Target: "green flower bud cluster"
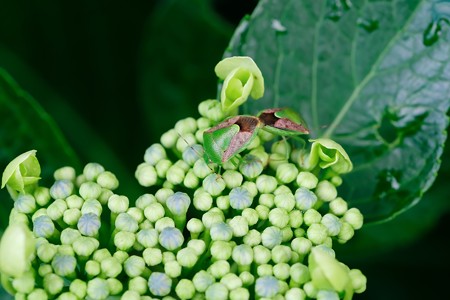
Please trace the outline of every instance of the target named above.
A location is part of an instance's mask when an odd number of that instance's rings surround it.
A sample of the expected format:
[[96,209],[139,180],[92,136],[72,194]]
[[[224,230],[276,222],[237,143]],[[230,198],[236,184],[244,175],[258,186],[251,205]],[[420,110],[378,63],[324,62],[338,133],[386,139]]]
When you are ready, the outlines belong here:
[[[7,175],[15,180],[6,183],[15,201],[10,216],[10,225],[0,244],[0,268],[3,286],[18,299],[106,299],[111,296],[124,299],[351,299],[353,294],[364,292],[367,278],[357,269],[350,269],[334,257],[333,244],[347,242],[363,224],[363,217],[358,209],[348,207],[347,202],[338,195],[337,187],[343,182],[340,175],[351,170],[351,163],[343,148],[329,139],[313,140],[310,146],[306,142],[299,148],[295,141],[278,138],[261,129],[242,152],[220,166],[209,162],[207,150],[203,149],[203,132],[222,121],[235,111],[235,107],[249,95],[255,98],[263,92],[262,78],[250,59],[238,58],[218,65],[216,72],[224,81],[223,102],[208,99],[199,104],[199,119],[190,117],[179,121],[145,152],[143,161],[136,169],[135,176],[139,183],[148,189],[148,193],[131,200],[114,192],[119,183],[115,175],[95,163],[89,163],[79,175],[68,166],[54,172],[55,183],[49,188],[37,185],[38,173],[34,170],[29,184],[21,185],[21,173],[9,170]],[[20,237],[16,242],[13,235]]]
[[[159,217],[163,218],[168,215],[176,223],[175,227],[185,233],[183,242],[178,236],[178,253],[184,253],[189,241],[203,240],[208,251],[199,258],[190,258],[198,268],[197,261],[203,262],[201,274],[209,278],[205,287],[210,292],[198,287],[195,270],[182,268],[181,274],[195,274],[184,278],[193,282],[192,294],[188,298],[199,294],[209,299],[227,299],[236,294],[235,299],[284,297],[288,299],[323,298],[322,293],[329,292],[341,297],[365,290],[365,278],[359,270],[344,269],[347,280],[344,286],[323,285],[314,274],[324,272],[333,273],[333,267],[343,265],[334,258],[333,243],[346,243],[363,224],[363,217],[357,208],[349,208],[346,201],[338,196],[337,188],[342,182],[341,174],[350,171],[352,166],[344,150],[337,143],[326,139],[314,140],[310,151],[295,149],[295,142],[283,140],[277,141],[274,135],[262,131],[238,157],[219,166],[206,162],[208,158],[202,146],[202,132],[218,123],[225,115],[217,100],[207,100],[198,105],[201,116],[198,120],[188,118],[180,121],[162,136],[160,143],[152,144],[144,154],[144,163],[136,170],[136,177],[141,184],[156,191],[156,197],[161,207]],[[319,250],[328,254],[333,263],[311,267],[311,253]],[[182,190],[185,202],[178,201],[183,213],[181,218],[168,203]],[[169,294],[178,286],[173,281],[169,288],[168,274],[165,291]],[[141,171],[144,165],[153,171],[151,175]],[[223,280],[226,276],[236,276],[236,281]],[[358,274],[358,286],[352,277],[352,273]],[[328,281],[342,280],[332,275]],[[244,276],[249,282],[242,281]]]

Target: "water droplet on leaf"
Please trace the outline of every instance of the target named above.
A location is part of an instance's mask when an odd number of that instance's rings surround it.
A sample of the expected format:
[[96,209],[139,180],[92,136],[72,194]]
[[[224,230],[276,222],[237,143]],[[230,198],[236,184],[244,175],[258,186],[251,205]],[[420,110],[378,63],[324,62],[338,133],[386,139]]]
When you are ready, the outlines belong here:
[[350,0],[330,0],[332,1],[328,1],[330,8],[329,13],[328,11],[327,18],[328,18],[333,21],[337,21],[342,17],[344,13],[352,7],[352,4]]
[[430,46],[434,44],[434,43],[438,41],[441,30],[441,27],[438,21],[434,21],[430,23],[426,29],[423,36],[423,42],[425,46]]
[[379,24],[378,20],[372,19],[358,18],[357,21],[357,25],[362,28],[369,33],[370,33],[378,29],[379,28]]
[[425,30],[423,36],[423,42],[425,46],[430,46],[434,44],[438,41],[441,34],[442,28],[442,24],[450,25],[450,1],[442,1],[433,4],[431,13],[432,15],[432,20]]
[[285,26],[283,25],[282,24],[279,20],[275,19],[273,19],[271,25],[272,29],[273,29],[278,32],[286,32],[287,30]]

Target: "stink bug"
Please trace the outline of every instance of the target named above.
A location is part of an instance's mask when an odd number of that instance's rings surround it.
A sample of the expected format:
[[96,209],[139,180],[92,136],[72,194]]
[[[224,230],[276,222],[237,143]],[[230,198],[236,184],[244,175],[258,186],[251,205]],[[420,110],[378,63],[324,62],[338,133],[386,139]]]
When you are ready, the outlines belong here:
[[211,161],[220,165],[226,162],[236,155],[245,150],[256,136],[260,128],[274,134],[284,136],[291,136],[295,135],[308,134],[309,132],[300,116],[290,109],[284,108],[274,108],[272,109],[267,109],[259,113],[257,117],[244,115],[232,117],[207,130],[203,134],[203,144],[205,153],[204,157],[206,162]]
[[209,160],[220,165],[227,161],[238,153],[242,152],[255,137],[258,131],[263,125],[259,118],[252,116],[236,116],[228,119],[206,131],[203,134],[203,142],[205,153],[205,161]]

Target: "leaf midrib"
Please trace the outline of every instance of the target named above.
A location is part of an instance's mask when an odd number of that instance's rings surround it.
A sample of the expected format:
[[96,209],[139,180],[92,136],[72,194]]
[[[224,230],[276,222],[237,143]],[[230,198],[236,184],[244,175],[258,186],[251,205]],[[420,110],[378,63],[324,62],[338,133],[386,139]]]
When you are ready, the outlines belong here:
[[[330,138],[349,110],[358,97],[360,92],[375,75],[378,68],[382,61],[386,55],[392,48],[394,44],[404,32],[405,30],[410,24],[414,18],[417,13],[419,9],[423,4],[425,0],[421,0],[417,5],[417,6],[411,14],[407,21],[404,24],[391,39],[384,49],[380,54],[368,73],[366,75],[362,81],[357,85],[348,99],[346,100],[344,105],[339,112],[333,121],[322,136],[322,137],[326,138]],[[354,49],[351,50],[354,51]],[[354,53],[351,54],[354,55]]]

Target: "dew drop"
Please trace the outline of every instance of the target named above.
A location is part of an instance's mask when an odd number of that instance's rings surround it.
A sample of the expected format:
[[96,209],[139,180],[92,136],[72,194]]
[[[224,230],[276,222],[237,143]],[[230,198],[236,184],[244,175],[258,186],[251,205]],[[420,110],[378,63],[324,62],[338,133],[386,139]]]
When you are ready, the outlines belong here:
[[432,15],[432,20],[427,27],[424,32],[423,37],[423,42],[425,46],[430,46],[434,44],[438,41],[441,34],[443,24],[450,25],[450,1],[441,1],[433,4],[431,13]]
[[327,15],[327,18],[331,20],[336,22],[337,21],[344,15],[344,13],[352,7],[352,2],[349,0],[330,0],[332,1],[328,1],[330,8],[330,9]]
[[423,42],[425,46],[430,46],[437,42],[441,33],[441,27],[439,23],[439,21],[432,21],[428,26],[424,32],[423,37]]
[[370,33],[378,29],[379,28],[379,24],[378,20],[372,19],[358,18],[357,21],[357,25],[362,28],[369,33]]
[[285,26],[278,20],[277,19],[273,19],[271,25],[272,29],[273,29],[278,32],[286,32],[287,30]]

